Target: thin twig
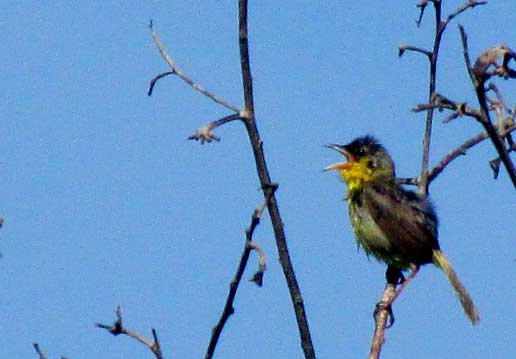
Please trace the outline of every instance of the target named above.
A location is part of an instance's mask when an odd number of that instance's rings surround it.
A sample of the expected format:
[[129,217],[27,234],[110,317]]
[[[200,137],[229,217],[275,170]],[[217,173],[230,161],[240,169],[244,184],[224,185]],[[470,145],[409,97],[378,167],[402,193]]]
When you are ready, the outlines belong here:
[[416,178],[396,178],[396,183],[404,185],[412,185],[417,186],[419,182],[419,177],[414,177]]
[[453,12],[447,16],[447,17],[444,21],[445,24],[448,24],[454,18],[468,9],[473,8],[477,6],[487,4],[487,1],[482,1],[472,0],[467,3],[463,5],[458,8]]
[[436,1],[434,0],[421,0],[416,6],[420,8],[420,12],[418,20],[416,22],[418,28],[421,24],[425,9],[426,9],[426,7],[430,1]]
[[33,343],[33,346],[39,356],[39,359],[46,359],[46,357],[42,350],[41,349],[38,343]]
[[174,74],[176,73],[173,71],[168,71],[158,75],[154,78],[151,80],[148,91],[147,95],[150,96],[151,96],[155,85],[157,82],[159,80],[164,77]]
[[176,75],[185,82],[196,90],[200,92],[215,102],[237,113],[240,113],[240,109],[238,107],[215,95],[210,92],[200,84],[196,83],[192,80],[178,67],[176,63],[171,56],[167,53],[161,40],[158,33],[154,29],[152,20],[149,25],[154,41],[160,53],[164,59],[170,67],[172,71],[171,72]]
[[[467,150],[475,146],[489,137],[488,132],[484,131],[466,141],[462,144],[445,155],[441,160],[429,173],[429,182],[433,182],[453,160],[466,154]],[[516,124],[512,123],[503,130],[499,131],[500,137],[508,139],[512,132],[516,131]],[[416,177],[417,178],[397,178],[396,182],[400,184],[411,185],[417,185],[420,178]],[[512,144],[511,148],[515,146]]]
[[425,55],[430,59],[432,55],[432,52],[426,49],[410,45],[400,45],[398,49],[398,56],[401,57],[402,57],[405,51],[411,51],[420,53]]
[[240,282],[247,265],[248,260],[253,246],[251,245],[254,232],[260,221],[261,216],[266,208],[268,203],[278,187],[277,185],[273,185],[270,194],[265,200],[263,205],[254,210],[250,225],[246,231],[246,238],[244,247],[236,273],[230,284],[230,288],[223,311],[219,320],[212,330],[212,334],[210,340],[204,359],[208,359],[212,358],[219,340],[220,336],[225,325],[230,316],[234,313],[234,309],[233,305]]
[[[460,146],[451,151],[430,171],[429,176],[430,181],[432,181],[454,160],[458,157],[466,154],[466,151],[489,137],[487,130],[466,141]],[[504,138],[512,132],[516,130],[516,124],[513,124],[500,132],[500,137]]]
[[152,327],[153,340],[150,339],[138,333],[124,327],[122,323],[122,317],[121,310],[120,306],[118,306],[115,313],[117,318],[113,324],[109,325],[100,323],[96,323],[95,326],[106,330],[113,335],[116,336],[121,334],[126,335],[136,340],[144,345],[151,350],[157,359],[164,359],[161,349],[157,336],[156,330]]
[[464,59],[468,74],[472,82],[476,81],[475,80],[475,79],[472,72],[471,60],[469,54],[468,39],[463,27],[460,23],[458,26],[461,37],[462,46]]
[[[255,118],[254,109],[252,79],[249,57],[248,38],[248,0],[239,0],[239,40],[240,56],[245,104],[245,124],[252,148],[258,174],[265,198],[269,197],[272,190],[270,186],[271,180],[267,166],[263,149],[263,143],[260,137]],[[276,198],[272,194],[271,199],[268,203],[268,211],[272,224],[280,261],[287,284],[294,309],[303,351],[306,359],[315,359],[315,353],[309,327],[303,300],[289,253],[282,221]]]
[[[436,87],[437,62],[443,31],[441,27],[441,1],[435,1],[433,2],[435,13],[435,32],[433,49],[429,58],[430,65],[429,74],[429,85],[428,96],[429,102],[432,102],[432,97],[434,94]],[[428,193],[428,188],[429,184],[428,179],[428,169],[430,154],[430,144],[432,131],[433,117],[434,109],[428,109],[425,124],[425,128],[423,140],[423,148],[420,178],[418,185],[418,192],[425,197]],[[421,11],[421,17],[424,9],[424,6]]]
[[460,103],[452,101],[441,95],[434,95],[432,103],[424,104],[420,104],[411,110],[416,113],[419,112],[426,111],[430,109],[435,109],[442,110],[447,109],[455,112],[442,122],[450,122],[452,118],[463,116],[467,116],[472,117],[478,119],[481,115],[480,111],[470,107],[464,102]]
[[488,86],[488,89],[494,92],[498,100],[499,101],[497,101],[506,112],[510,114],[511,113],[511,109],[507,104],[498,88],[495,83],[490,82]]

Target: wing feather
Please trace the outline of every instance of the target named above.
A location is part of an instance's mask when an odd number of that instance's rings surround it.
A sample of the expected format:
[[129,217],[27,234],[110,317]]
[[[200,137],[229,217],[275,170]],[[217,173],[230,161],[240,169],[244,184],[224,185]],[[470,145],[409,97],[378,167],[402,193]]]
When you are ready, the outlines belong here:
[[432,206],[426,199],[422,199],[415,193],[404,189],[396,184],[385,185],[385,184],[372,183],[364,187],[363,195],[364,203],[372,217],[392,244],[393,255],[397,255],[414,264],[423,264],[432,262],[433,249],[439,249],[437,238],[437,218]]

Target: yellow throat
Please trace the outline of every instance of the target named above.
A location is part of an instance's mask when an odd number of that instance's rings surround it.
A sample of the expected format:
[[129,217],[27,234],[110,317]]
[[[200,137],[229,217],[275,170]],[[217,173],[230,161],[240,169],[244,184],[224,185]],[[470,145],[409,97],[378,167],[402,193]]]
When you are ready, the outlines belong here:
[[348,163],[348,168],[339,170],[339,173],[342,180],[348,184],[349,195],[357,191],[361,190],[364,184],[371,181],[375,178],[375,174],[373,170],[370,165],[371,161],[369,158],[365,157],[356,162],[352,162]]

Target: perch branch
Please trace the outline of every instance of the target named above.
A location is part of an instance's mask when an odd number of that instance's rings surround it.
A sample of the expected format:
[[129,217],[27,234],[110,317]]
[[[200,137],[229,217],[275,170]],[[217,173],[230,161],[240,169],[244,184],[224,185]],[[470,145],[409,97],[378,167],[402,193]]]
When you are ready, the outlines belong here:
[[171,69],[171,71],[159,75],[151,81],[151,85],[148,92],[152,93],[152,89],[157,81],[161,78],[170,74],[175,74],[181,79],[196,90],[198,91],[215,102],[233,111],[233,112],[240,113],[240,109],[236,106],[215,95],[210,92],[200,84],[196,83],[187,76],[177,65],[173,58],[167,53],[161,40],[158,33],[154,29],[152,20],[149,25],[150,30],[155,43],[160,53]]
[[[245,232],[246,241],[236,273],[230,284],[230,288],[223,311],[219,320],[212,330],[211,338],[205,355],[205,359],[209,359],[213,357],[219,338],[226,323],[230,316],[234,313],[234,309],[233,305],[240,282],[246,267],[252,249],[260,248],[261,252],[260,257],[260,265],[259,272],[261,271],[263,279],[263,272],[265,269],[265,262],[261,262],[262,260],[265,261],[265,255],[259,246],[252,242],[252,238],[255,230],[259,223],[262,215],[267,206],[267,205],[279,185],[273,184],[270,193],[264,202],[262,206],[254,210],[251,221],[251,224]],[[259,286],[261,286],[261,278],[260,282]]]
[[122,323],[122,318],[121,309],[119,305],[116,310],[116,315],[117,319],[112,325],[108,325],[100,323],[96,323],[95,326],[106,330],[113,335],[116,336],[121,334],[126,335],[136,340],[144,345],[151,350],[157,359],[164,359],[158,339],[156,330],[153,327],[152,330],[153,340],[150,339],[138,333],[124,327]]
[[[413,266],[409,275],[402,283],[398,289],[396,289],[396,285],[388,282],[386,285],[384,292],[380,301],[377,305],[375,313],[375,329],[368,359],[377,359],[379,358],[382,346],[385,340],[385,331],[388,327],[387,323],[390,316],[392,316],[392,305],[402,292],[417,274],[419,267]],[[391,323],[394,321],[391,317]]]

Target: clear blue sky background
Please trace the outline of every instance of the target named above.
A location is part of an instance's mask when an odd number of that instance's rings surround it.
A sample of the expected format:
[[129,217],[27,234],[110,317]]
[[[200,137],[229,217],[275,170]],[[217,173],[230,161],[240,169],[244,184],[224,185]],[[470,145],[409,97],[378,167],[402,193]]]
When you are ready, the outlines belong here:
[[[249,225],[251,213],[262,201],[248,140],[239,122],[215,130],[223,141],[203,146],[185,139],[202,125],[230,113],[172,77],[160,80],[152,97],[145,96],[150,79],[167,68],[152,42],[147,22],[152,18],[167,48],[186,73],[222,97],[240,106],[242,100],[238,51],[236,0],[212,1],[165,1],[51,2],[30,1],[6,2],[1,12],[0,93],[0,211],[6,221],[0,232],[0,309],[0,358],[36,358],[32,343],[39,342],[49,358],[152,358],[147,349],[126,337],[113,337],[94,327],[94,321],[113,322],[115,306],[122,305],[126,326],[147,335],[156,327],[166,358],[202,358],[213,327],[219,316],[244,243],[244,229]],[[399,60],[396,46],[406,43],[430,48],[433,34],[431,10],[419,30],[415,25],[418,14],[414,1],[390,3],[368,2],[252,1],[250,8],[250,38],[257,116],[272,177],[280,186],[278,196],[293,261],[303,294],[318,358],[362,358],[367,354],[373,330],[372,312],[384,286],[384,266],[357,251],[343,200],[345,189],[335,174],[322,173],[322,168],[339,157],[320,145],[331,142],[344,143],[367,132],[378,136],[394,156],[400,177],[414,176],[419,172],[424,115],[409,111],[427,98],[427,60],[413,52]],[[441,218],[440,243],[477,303],[482,319],[480,328],[470,326],[443,273],[427,265],[395,305],[396,325],[388,331],[382,358],[497,358],[515,353],[516,267],[515,193],[504,170],[495,182],[487,162],[496,155],[487,141],[456,161],[432,184],[431,193]],[[264,219],[254,236],[267,252],[269,260],[263,289],[243,280],[235,305],[236,311],[223,332],[216,358],[302,358],[297,329],[268,219]],[[476,104],[463,61],[457,23],[465,24],[474,58],[485,48],[504,42],[516,47],[516,14],[513,1],[493,1],[460,17],[444,35],[437,89],[453,99]],[[444,126],[438,113],[431,150],[433,165],[453,148],[480,131],[479,125],[464,117]],[[498,81],[509,102],[514,103],[516,83]],[[250,278],[258,265],[254,253],[245,277]],[[445,13],[462,3],[446,0]]]

